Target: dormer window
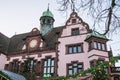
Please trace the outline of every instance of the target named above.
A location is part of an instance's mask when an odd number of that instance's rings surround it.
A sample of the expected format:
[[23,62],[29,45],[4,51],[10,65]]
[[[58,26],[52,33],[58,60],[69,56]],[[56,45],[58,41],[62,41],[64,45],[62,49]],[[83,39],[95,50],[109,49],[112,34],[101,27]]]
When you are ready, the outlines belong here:
[[79,35],[79,28],[74,28],[76,29],[72,29],[71,34],[72,36]]
[[76,19],[72,19],[72,24],[75,24],[76,23]]

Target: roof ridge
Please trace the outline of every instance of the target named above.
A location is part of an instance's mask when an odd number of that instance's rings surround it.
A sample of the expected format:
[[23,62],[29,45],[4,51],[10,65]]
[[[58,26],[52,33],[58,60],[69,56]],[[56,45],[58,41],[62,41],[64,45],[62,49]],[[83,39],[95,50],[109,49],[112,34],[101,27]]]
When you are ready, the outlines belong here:
[[11,37],[11,38],[19,35],[29,34],[31,32],[26,32],[24,33],[16,34]]

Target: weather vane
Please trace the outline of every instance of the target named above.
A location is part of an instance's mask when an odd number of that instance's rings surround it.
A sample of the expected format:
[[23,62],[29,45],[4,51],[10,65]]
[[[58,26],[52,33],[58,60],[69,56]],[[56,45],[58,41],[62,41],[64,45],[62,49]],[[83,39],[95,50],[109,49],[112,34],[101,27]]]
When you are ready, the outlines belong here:
[[72,2],[71,7],[72,11],[75,12],[75,5],[74,0],[71,0],[71,4]]
[[48,3],[48,9],[49,11],[49,7],[50,3]]

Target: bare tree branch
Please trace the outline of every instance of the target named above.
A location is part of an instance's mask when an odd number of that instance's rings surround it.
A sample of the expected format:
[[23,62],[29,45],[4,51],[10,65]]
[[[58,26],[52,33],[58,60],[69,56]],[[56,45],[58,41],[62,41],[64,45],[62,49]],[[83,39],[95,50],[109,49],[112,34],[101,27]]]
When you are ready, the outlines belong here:
[[[120,16],[119,18],[120,14],[119,14],[120,12],[120,0],[56,0],[61,2],[57,3],[61,5],[60,10],[64,11],[70,9],[72,9],[68,7],[72,6],[72,8],[74,3],[74,9],[76,10],[80,10],[82,9],[83,11],[87,11],[89,15],[90,15],[96,20],[94,20],[95,22],[93,23],[94,27],[98,28],[102,25],[100,25],[101,23],[104,24],[104,29],[105,29],[103,33],[105,35],[110,32],[114,32],[119,26],[120,28]],[[96,23],[98,26],[99,27],[96,27]]]

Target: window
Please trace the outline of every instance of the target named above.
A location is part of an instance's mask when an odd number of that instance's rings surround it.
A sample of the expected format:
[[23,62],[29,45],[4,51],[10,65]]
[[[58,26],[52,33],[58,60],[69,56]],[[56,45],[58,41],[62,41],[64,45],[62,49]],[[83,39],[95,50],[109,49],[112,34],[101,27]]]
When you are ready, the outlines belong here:
[[71,63],[73,64],[68,64],[67,67],[68,71],[68,75],[76,74],[82,71],[83,71],[83,64],[81,63]]
[[79,35],[79,28],[75,28],[74,30],[73,28],[71,33],[73,36],[78,35]]
[[97,64],[103,63],[105,61],[103,60],[99,60],[101,59],[97,60]]
[[72,19],[72,24],[75,24],[76,23],[76,19]]
[[105,44],[101,44],[102,46],[102,50],[105,50]]
[[94,42],[94,48],[97,49],[97,42]]
[[96,63],[96,60],[92,60],[91,62],[90,60],[90,67],[94,67]]
[[97,44],[94,44],[94,48],[100,50],[106,50],[105,45],[104,43],[96,42],[93,42]]
[[68,54],[79,53],[83,52],[82,44],[77,44],[79,45],[69,45],[68,48],[68,53],[67,51]]
[[98,43],[98,49],[101,50],[101,43]]
[[90,67],[93,67],[99,64],[104,62],[104,60],[102,59],[97,59],[99,60],[93,59],[95,60],[90,61]]
[[44,23],[41,24],[45,24],[46,20],[44,18],[42,22]]
[[69,46],[68,49],[68,53],[72,53],[72,46]]
[[36,66],[36,61],[32,59],[29,59],[28,64],[28,70],[30,71],[34,71]]
[[13,61],[12,64],[11,69],[12,67],[11,71],[17,73],[18,73],[19,69],[19,64],[17,60]]
[[49,18],[47,21],[47,24],[51,24],[51,20]]
[[42,76],[49,75],[53,76],[54,74],[54,59],[49,59],[51,58],[44,60],[44,67],[43,65],[44,69],[43,67],[43,73],[44,75]]

